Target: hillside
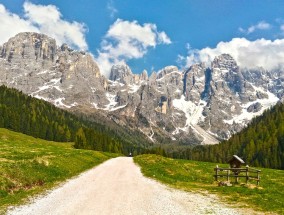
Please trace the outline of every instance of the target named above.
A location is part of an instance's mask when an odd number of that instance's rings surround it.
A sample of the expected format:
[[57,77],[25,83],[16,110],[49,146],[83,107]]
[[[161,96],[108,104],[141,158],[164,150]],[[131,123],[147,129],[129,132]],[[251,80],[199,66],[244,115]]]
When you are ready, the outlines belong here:
[[20,203],[29,196],[39,193],[53,186],[94,166],[99,164],[108,159],[117,156],[116,154],[106,153],[87,150],[75,150],[72,145],[72,143],[53,142],[35,138],[22,134],[10,131],[6,129],[0,128],[0,146],[1,150],[0,159],[0,168],[1,172],[0,177],[0,215],[7,206]]
[[153,145],[145,139],[143,134],[139,132],[117,124],[98,112],[94,113],[83,114],[79,112],[75,115],[64,110],[60,109],[49,103],[26,95],[16,90],[1,86],[0,89],[0,126],[44,139],[58,141],[76,141],[75,147],[103,151],[127,154],[131,152],[136,155],[149,152],[164,155],[169,157],[207,161],[216,162],[226,162],[231,155],[237,154],[243,158],[249,165],[284,169],[284,157],[283,153],[284,143],[284,105],[280,103],[252,121],[243,131],[232,136],[228,141],[224,141],[217,145],[203,146],[198,146],[190,148],[179,145],[164,144],[161,148],[157,145]]
[[258,166],[272,168],[284,169],[284,104],[279,102],[276,106],[264,112],[264,114],[258,117],[254,118],[248,126],[240,132],[235,134],[228,140],[224,141],[217,145],[205,146],[198,146],[192,149],[187,150],[174,157],[180,156],[188,159],[197,160],[226,163],[229,158],[234,154],[236,154],[243,158],[246,163],[251,166]]
[[0,126],[9,129],[43,139],[62,142],[75,141],[75,147],[78,148],[92,149],[101,151],[105,151],[128,154],[130,152],[141,153],[143,149],[149,147],[150,143],[146,140],[142,134],[137,131],[132,131],[122,126],[118,126],[110,121],[107,122],[102,120],[100,122],[96,122],[82,113],[78,116],[56,107],[48,102],[28,96],[15,89],[11,89],[4,86],[0,86]]
[[284,182],[284,170],[279,170],[260,168],[261,172],[261,179],[259,188],[256,186],[254,181],[249,181],[248,185],[244,185],[244,180],[240,180],[240,184],[235,185],[234,183],[232,187],[218,187],[218,184],[214,180],[213,176],[216,165],[227,167],[225,164],[213,163],[196,161],[180,160],[167,158],[155,155],[141,155],[135,157],[134,160],[141,168],[144,175],[176,188],[192,192],[192,191],[203,193],[217,194],[219,196],[226,202],[232,203],[232,205],[238,208],[251,208],[257,211],[263,211],[266,215],[269,212],[280,214],[284,214],[284,205],[283,198],[284,192],[283,188]]

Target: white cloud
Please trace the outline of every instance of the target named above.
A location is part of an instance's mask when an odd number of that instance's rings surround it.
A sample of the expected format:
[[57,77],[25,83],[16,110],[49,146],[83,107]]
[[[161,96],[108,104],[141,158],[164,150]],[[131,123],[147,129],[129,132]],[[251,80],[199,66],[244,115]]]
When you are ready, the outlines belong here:
[[256,31],[257,30],[267,30],[271,28],[271,24],[268,23],[264,21],[261,21],[255,25],[250,26],[248,29],[245,29],[240,27],[239,30],[239,31],[243,33],[250,34]]
[[61,14],[56,6],[52,5],[46,5],[48,6],[42,5],[36,5],[29,2],[25,2],[23,5],[25,14],[23,15],[31,21],[31,23],[42,25],[46,23],[51,22],[55,23],[59,21],[57,20],[60,20]]
[[187,67],[195,63],[204,62],[209,66],[213,59],[217,56],[224,53],[230,54],[237,62],[239,66],[249,68],[262,67],[269,70],[275,68],[284,66],[284,39],[278,39],[273,41],[264,39],[259,39],[254,41],[250,41],[244,38],[234,38],[228,42],[219,42],[215,48],[209,48],[209,47],[199,50],[190,50],[186,59],[186,65]]
[[141,25],[136,21],[125,21],[118,18],[115,23],[111,25],[101,44],[101,48],[98,52],[98,56],[96,59],[100,67],[101,73],[108,77],[110,73],[110,70],[113,64],[123,63],[130,59],[137,59],[143,57],[147,52],[149,47],[156,47],[157,44],[170,44],[171,42],[170,38],[166,34],[165,32],[158,32],[156,25],[151,23],[146,23]]
[[36,5],[31,3],[27,1],[23,5],[24,9],[24,13],[22,17],[16,14],[11,13],[6,9],[4,5],[0,4],[0,30],[1,28],[0,42],[1,44],[7,41],[11,37],[20,32],[28,32],[30,31],[43,33],[55,38],[58,44],[66,43],[73,48],[86,50],[88,47],[86,42],[85,37],[86,28],[84,24],[76,22],[69,22],[62,19],[62,15],[57,7],[53,5]]
[[177,65],[181,68],[183,69],[185,65],[188,66],[186,65],[187,61],[187,57],[186,57],[182,55],[178,54],[176,61]]
[[58,8],[53,5],[36,5],[29,2],[25,2],[24,5],[25,16],[29,22],[38,27],[40,32],[47,34],[52,37],[56,39],[57,42],[62,43],[66,43],[73,47],[85,50],[87,49],[87,44],[85,40],[85,34],[86,30],[85,25],[74,21],[70,22],[61,19],[62,16]]
[[110,17],[113,18],[118,12],[118,10],[116,9],[112,0],[108,1],[107,5],[107,9],[108,9],[110,13]]
[[0,38],[0,44],[2,44],[7,41],[8,41],[9,38],[16,35],[16,34],[20,32],[29,31],[38,32],[39,30],[29,22],[28,22],[17,15],[9,12],[9,10],[8,12],[4,6],[5,5],[0,4],[0,27],[1,31]]
[[166,34],[164,31],[159,33],[158,32],[158,36],[159,42],[167,44],[171,44],[171,40],[170,39]]

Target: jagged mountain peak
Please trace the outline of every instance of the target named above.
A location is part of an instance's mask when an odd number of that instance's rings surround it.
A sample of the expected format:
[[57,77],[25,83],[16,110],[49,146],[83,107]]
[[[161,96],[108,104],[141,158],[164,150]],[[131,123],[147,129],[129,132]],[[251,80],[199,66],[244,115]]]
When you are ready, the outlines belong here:
[[56,43],[56,40],[53,38],[45,34],[36,32],[21,32],[12,37],[7,41],[17,41],[15,40],[21,41],[21,42],[30,40],[35,43],[37,42],[44,41],[51,41]]
[[163,77],[168,74],[175,72],[179,72],[178,67],[176,66],[167,66],[163,68],[157,72],[157,79],[159,79]]
[[212,60],[212,64],[211,66],[214,70],[214,68],[225,69],[234,69],[238,67],[237,64],[237,63],[233,57],[231,55],[227,54],[222,54],[220,55],[215,57],[213,61]]
[[112,66],[110,75],[109,79],[113,81],[117,81],[124,84],[130,84],[133,80],[133,74],[130,68],[127,64],[123,63],[124,64],[120,64],[114,65]]
[[143,70],[141,74],[140,75],[140,79],[143,81],[147,81],[148,79],[148,74],[147,70]]
[[112,66],[111,71],[115,71],[119,73],[126,74],[124,75],[129,75],[133,74],[130,68],[126,63],[121,63],[123,64],[116,64]]
[[[204,73],[203,71],[207,69],[206,65],[204,64],[206,63],[196,63],[198,64],[194,64],[189,67],[189,68],[184,70],[184,75],[186,76],[190,74],[188,73],[191,73],[198,74],[202,76]],[[200,73],[202,74],[199,74]]]
[[57,47],[55,39],[51,38],[44,34],[37,33],[31,32],[23,32],[25,33],[20,33],[15,36],[11,38],[5,43],[3,45],[1,53],[1,58],[5,58],[8,62],[12,62],[18,64],[24,61],[26,62],[35,60],[48,62],[49,61],[54,62],[56,53]]

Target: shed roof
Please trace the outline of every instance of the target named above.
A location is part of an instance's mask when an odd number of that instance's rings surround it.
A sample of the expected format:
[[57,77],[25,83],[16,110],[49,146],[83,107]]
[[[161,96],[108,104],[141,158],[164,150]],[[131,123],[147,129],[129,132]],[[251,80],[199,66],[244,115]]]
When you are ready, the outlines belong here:
[[232,155],[234,156],[228,161],[229,163],[234,160],[236,159],[237,160],[241,163],[244,164],[245,163],[241,158],[236,155]]

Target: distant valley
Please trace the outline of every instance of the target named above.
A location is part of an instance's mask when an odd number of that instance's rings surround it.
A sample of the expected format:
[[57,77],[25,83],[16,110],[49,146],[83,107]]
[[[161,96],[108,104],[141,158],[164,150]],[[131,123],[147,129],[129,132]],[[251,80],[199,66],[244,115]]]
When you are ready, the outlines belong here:
[[[180,71],[174,66],[169,66],[149,76],[146,71],[135,75],[127,65],[113,65],[109,79],[102,76],[96,63],[88,53],[71,50],[65,45],[58,47],[53,39],[45,35],[33,33],[22,33],[11,39],[1,47],[0,70],[1,75],[0,98],[0,127],[44,139],[40,140],[17,133],[2,129],[0,142],[5,150],[2,167],[5,171],[3,187],[0,196],[8,203],[0,204],[0,210],[6,210],[9,205],[20,202],[33,188],[35,193],[60,181],[108,158],[123,155],[134,156],[145,174],[161,181],[180,183],[188,189],[196,188],[211,191],[219,188],[213,184],[211,171],[216,164],[225,163],[231,155],[238,154],[250,166],[284,169],[283,142],[284,144],[283,70],[268,71],[261,69],[251,70],[241,69],[230,55],[224,54],[217,56],[209,68],[203,63],[194,65],[184,71]],[[272,204],[267,208],[259,198],[259,189],[254,189],[251,198],[260,203],[253,203],[249,205],[265,211],[283,211],[278,202],[281,197],[281,170],[265,170],[263,177],[269,178],[260,182],[267,188],[274,184],[270,189],[265,189],[265,194]],[[10,151],[13,146],[20,146],[12,152],[21,157],[12,165],[20,165],[24,176],[18,181],[19,176],[10,171],[10,160],[16,159]],[[247,202],[247,187],[236,186],[239,202]],[[41,174],[35,178],[33,174],[40,166]],[[157,155],[173,158],[186,159],[191,161],[168,159]],[[59,141],[60,143],[48,142],[44,140]],[[199,181],[206,179],[202,186]],[[68,167],[69,174],[64,173]],[[46,185],[50,177],[50,185]],[[32,162],[25,157],[31,157]],[[57,163],[63,164],[60,168]],[[26,180],[25,185],[21,183]]]

